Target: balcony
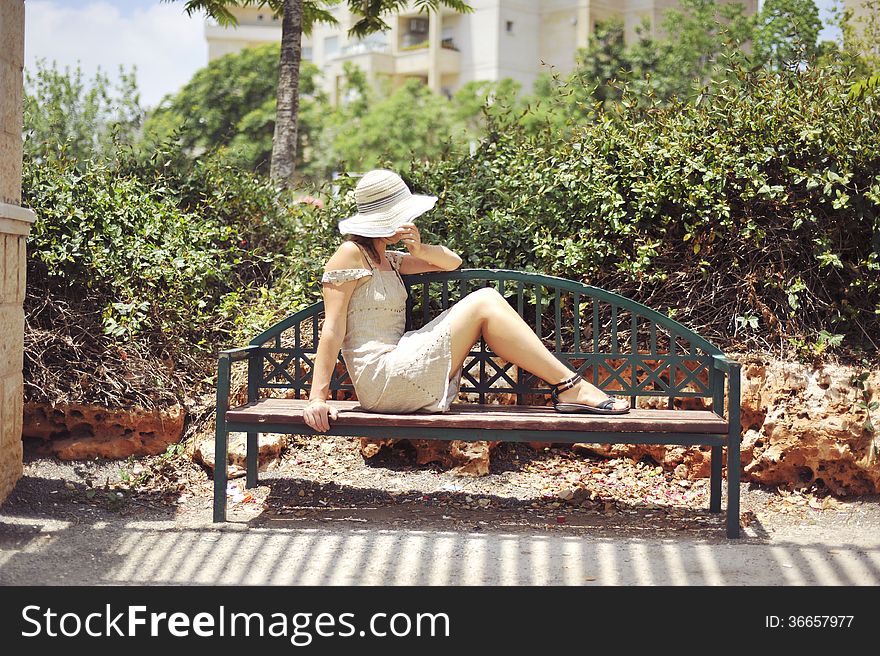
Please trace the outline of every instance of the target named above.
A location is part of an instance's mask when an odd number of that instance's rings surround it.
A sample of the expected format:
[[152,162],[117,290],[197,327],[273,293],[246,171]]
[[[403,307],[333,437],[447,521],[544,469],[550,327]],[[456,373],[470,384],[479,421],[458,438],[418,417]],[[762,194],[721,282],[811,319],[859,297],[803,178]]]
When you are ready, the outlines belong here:
[[[407,52],[429,48],[430,44],[430,40],[423,40],[416,43],[400,47],[398,52]],[[445,50],[449,50],[457,52],[459,51],[452,38],[446,38],[441,41],[441,48]]]
[[389,44],[380,42],[369,42],[361,41],[342,47],[333,58],[346,58],[363,54],[378,53],[390,53],[391,50]]
[[242,41],[248,43],[281,42],[281,24],[268,22],[264,25],[256,26],[240,25],[234,28],[229,28],[206,22],[205,27],[205,36],[207,41]]
[[[426,75],[430,67],[430,57],[429,42],[418,44],[407,49],[401,49],[397,55],[395,73],[403,75]],[[461,56],[457,49],[453,49],[444,45],[438,53],[438,70],[439,74],[458,73],[461,67]]]

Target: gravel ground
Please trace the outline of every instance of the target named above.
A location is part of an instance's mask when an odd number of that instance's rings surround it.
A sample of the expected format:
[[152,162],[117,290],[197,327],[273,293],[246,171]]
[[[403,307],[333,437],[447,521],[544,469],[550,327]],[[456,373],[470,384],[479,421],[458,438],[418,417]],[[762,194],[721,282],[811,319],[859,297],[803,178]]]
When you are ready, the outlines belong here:
[[[595,457],[567,447],[537,451],[524,444],[503,443],[493,451],[489,475],[480,477],[456,476],[436,465],[415,465],[414,450],[401,445],[365,461],[351,437],[294,437],[279,460],[262,473],[259,487],[245,491],[243,478],[229,481],[229,520],[255,526],[318,526],[336,522],[444,530],[543,530],[611,537],[687,535],[724,542],[724,513],[708,513],[708,479],[685,481],[653,463]],[[203,525],[211,504],[213,484],[207,473],[184,454],[114,461],[100,459],[70,463],[39,455],[34,444],[26,440],[24,476],[0,510],[0,515],[64,520],[78,524],[98,521],[172,519],[181,526]],[[837,537],[871,538],[880,524],[880,495],[836,499],[817,490],[789,491],[745,483],[741,488],[741,522],[744,540],[762,542],[782,534],[813,528]]]

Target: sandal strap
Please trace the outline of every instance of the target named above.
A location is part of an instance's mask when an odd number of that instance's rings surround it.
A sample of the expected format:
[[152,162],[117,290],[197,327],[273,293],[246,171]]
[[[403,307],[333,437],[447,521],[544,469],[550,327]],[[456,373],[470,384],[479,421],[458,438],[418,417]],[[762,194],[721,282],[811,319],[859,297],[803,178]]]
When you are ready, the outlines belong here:
[[572,377],[556,384],[549,384],[551,391],[551,397],[555,400],[560,392],[562,392],[575,386],[582,378],[580,374],[576,373]]

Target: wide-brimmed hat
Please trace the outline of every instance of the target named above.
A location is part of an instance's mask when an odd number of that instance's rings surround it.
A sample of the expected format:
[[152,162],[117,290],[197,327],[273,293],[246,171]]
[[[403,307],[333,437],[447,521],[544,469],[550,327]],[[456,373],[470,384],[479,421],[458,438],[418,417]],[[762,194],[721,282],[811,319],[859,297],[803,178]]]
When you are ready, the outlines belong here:
[[354,234],[369,237],[389,237],[404,223],[412,221],[416,217],[433,208],[437,200],[436,196],[413,194],[398,174],[384,169],[376,169],[365,174],[358,183],[355,189],[355,197],[358,213],[337,223],[341,234]]

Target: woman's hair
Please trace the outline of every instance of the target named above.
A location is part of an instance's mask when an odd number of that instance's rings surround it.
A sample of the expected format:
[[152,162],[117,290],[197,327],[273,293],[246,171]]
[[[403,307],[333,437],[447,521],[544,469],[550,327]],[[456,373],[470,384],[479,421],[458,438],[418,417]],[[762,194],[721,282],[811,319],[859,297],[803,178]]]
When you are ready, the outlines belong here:
[[354,234],[348,234],[345,238],[350,241],[352,241],[365,247],[372,256],[375,262],[378,264],[380,260],[379,254],[375,246],[372,238]]

